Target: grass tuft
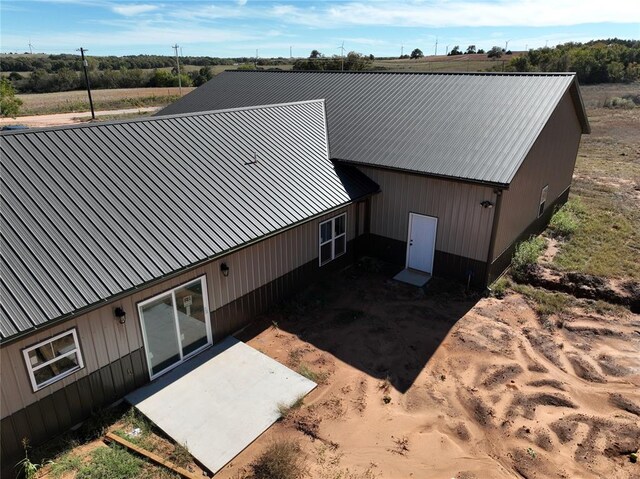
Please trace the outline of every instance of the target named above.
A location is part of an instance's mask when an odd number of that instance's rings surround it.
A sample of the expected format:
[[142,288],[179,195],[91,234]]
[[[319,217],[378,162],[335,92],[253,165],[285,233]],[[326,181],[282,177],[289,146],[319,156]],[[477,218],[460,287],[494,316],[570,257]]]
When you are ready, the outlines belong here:
[[495,282],[490,285],[491,294],[496,298],[501,299],[506,295],[506,291],[511,287],[511,283],[507,277],[503,276],[498,278]]
[[580,216],[584,216],[584,211],[580,202],[576,200],[568,202],[555,212],[550,221],[548,228],[550,235],[555,238],[568,239],[573,235],[579,226]]
[[301,364],[298,370],[298,373],[308,379],[316,383],[317,384],[321,384],[325,382],[328,378],[329,374],[325,372],[317,372],[309,368],[309,366],[305,364]]
[[251,465],[251,473],[248,479],[300,479],[306,475],[306,467],[302,451],[300,447],[296,442],[290,441],[278,441],[270,445]]
[[520,243],[517,247],[511,265],[511,271],[513,278],[517,281],[525,281],[527,275],[532,267],[537,263],[537,259],[544,250],[546,246],[545,241],[542,237],[533,237],[528,240]]
[[304,399],[304,395],[300,395],[292,404],[288,405],[283,403],[279,403],[277,407],[280,415],[283,419],[288,417],[293,411],[300,409],[303,405]]

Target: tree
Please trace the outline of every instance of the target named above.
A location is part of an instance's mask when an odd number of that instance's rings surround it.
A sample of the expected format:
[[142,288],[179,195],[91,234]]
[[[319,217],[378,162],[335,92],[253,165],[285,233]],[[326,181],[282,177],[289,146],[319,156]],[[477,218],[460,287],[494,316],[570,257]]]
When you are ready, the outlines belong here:
[[447,54],[450,56],[462,55],[462,53],[458,45],[457,45],[453,47],[453,49]]
[[476,46],[474,45],[469,45],[465,53],[466,54],[475,54],[476,52]]
[[15,118],[17,115],[22,104],[22,100],[15,97],[15,91],[10,81],[3,77],[0,80],[0,116],[5,117],[10,117]]
[[319,51],[314,49],[311,53],[309,57],[309,58],[313,59],[317,59],[322,57],[322,55]]
[[502,48],[498,46],[494,46],[488,51],[487,56],[489,58],[500,58],[502,55]]
[[418,47],[411,52],[410,58],[412,59],[416,59],[424,57],[424,54]]
[[478,49],[476,53],[479,54],[485,54],[485,50],[483,49]]

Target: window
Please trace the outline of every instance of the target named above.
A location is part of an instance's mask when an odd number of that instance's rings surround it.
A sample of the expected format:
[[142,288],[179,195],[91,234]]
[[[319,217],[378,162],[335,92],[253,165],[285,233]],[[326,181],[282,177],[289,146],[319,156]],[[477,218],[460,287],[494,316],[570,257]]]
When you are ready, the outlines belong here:
[[319,224],[319,264],[321,266],[346,253],[346,213]]
[[547,199],[548,189],[548,185],[547,185],[542,188],[539,206],[538,217],[542,216],[543,212],[544,214],[545,204]]
[[26,348],[23,352],[33,389],[37,391],[83,368],[84,366],[79,346],[76,330],[72,329],[33,346]]

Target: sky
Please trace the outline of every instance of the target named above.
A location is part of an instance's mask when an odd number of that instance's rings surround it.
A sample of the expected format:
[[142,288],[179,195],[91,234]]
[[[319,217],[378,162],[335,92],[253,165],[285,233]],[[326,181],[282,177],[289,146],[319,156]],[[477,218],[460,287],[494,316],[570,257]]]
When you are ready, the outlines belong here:
[[280,0],[185,1],[48,0],[0,0],[0,52],[28,52],[30,42],[34,53],[73,53],[81,46],[89,50],[89,55],[173,54],[172,45],[179,44],[183,56],[254,57],[257,48],[259,57],[306,57],[315,48],[327,56],[340,54],[342,44],[345,52],[353,51],[378,56],[396,56],[419,47],[425,54],[435,54],[443,54],[458,44],[464,50],[470,44],[486,50],[496,45],[516,51],[573,41],[581,42],[604,38],[640,39],[640,2],[636,0],[411,0],[405,1],[376,0],[342,1]]

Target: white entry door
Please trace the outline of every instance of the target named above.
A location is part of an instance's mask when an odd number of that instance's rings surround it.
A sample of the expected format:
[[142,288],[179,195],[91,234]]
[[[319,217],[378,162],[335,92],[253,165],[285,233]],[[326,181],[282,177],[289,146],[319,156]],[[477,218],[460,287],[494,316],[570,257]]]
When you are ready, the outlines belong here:
[[407,255],[407,268],[413,269],[427,273],[432,274],[435,248],[437,225],[437,218],[414,213],[410,213],[409,220]]

